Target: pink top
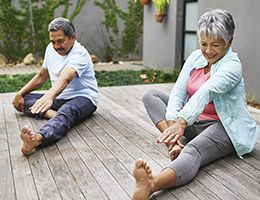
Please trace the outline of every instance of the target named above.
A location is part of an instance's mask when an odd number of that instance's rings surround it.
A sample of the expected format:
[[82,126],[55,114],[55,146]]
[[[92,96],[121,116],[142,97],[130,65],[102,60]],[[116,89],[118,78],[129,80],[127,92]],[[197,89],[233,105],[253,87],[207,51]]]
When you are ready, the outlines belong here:
[[[210,76],[210,72],[209,71],[206,75],[204,72],[204,68],[200,68],[198,69],[194,69],[191,73],[191,75],[188,84],[188,94],[189,100],[193,94],[208,80]],[[219,120],[219,118],[216,112],[215,107],[213,101],[211,101],[205,108],[203,112],[198,117],[199,120]]]

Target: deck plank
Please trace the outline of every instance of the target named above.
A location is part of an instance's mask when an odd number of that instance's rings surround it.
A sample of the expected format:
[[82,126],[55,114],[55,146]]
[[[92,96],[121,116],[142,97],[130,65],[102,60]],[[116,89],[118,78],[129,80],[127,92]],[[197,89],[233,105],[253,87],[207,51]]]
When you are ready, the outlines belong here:
[[[39,196],[39,200],[40,199],[58,200],[61,199],[60,193],[53,178],[53,177],[48,165],[47,160],[46,160],[42,150],[40,150],[35,152],[35,153],[28,157],[28,160],[36,187],[37,188],[37,192]],[[33,123],[31,119],[17,112],[16,116],[18,121],[19,127],[19,129],[24,126],[28,126],[33,128],[34,132],[37,130],[34,123]]]
[[[131,198],[135,183],[132,173],[134,166],[135,160],[141,157],[147,161],[154,173],[158,173],[162,168],[170,163],[166,147],[155,142],[160,133],[154,126],[148,116],[142,103],[142,96],[149,89],[159,89],[167,93],[171,90],[173,84],[156,84],[152,85],[120,86],[100,88],[100,103],[96,113],[90,118],[71,129],[66,136],[56,143],[44,149],[40,149],[28,157],[22,156],[20,152],[21,142],[19,138],[19,131],[23,125],[28,125],[35,131],[44,124],[45,120],[37,120],[29,118],[15,111],[11,104],[14,93],[0,94],[0,119],[0,153],[1,157],[0,168],[0,199],[10,200],[37,199],[45,200],[70,199],[126,200]],[[234,155],[229,156],[212,163],[202,168],[194,180],[187,185],[165,191],[157,192],[150,199],[163,200],[184,200],[189,199],[193,200],[212,199],[260,199],[260,137],[253,151],[242,159]],[[259,117],[253,109],[254,115]]]
[[3,95],[0,95],[0,116],[4,116],[0,118],[0,153],[1,157],[0,166],[0,193],[0,199],[7,199],[7,200],[16,198],[15,197],[15,190],[14,186],[12,170],[10,154],[8,142],[8,138],[6,130],[4,114],[4,113]]
[[18,135],[19,131],[18,122],[15,116],[15,112],[10,102],[12,102],[12,95],[7,94],[3,94],[3,101],[4,113],[6,129],[8,140],[10,152],[11,162],[14,181],[15,189],[15,195],[17,199],[22,200],[31,200],[38,199],[38,196],[35,184],[33,178],[28,160],[26,157],[22,156],[19,150],[21,145],[21,141],[18,139]]

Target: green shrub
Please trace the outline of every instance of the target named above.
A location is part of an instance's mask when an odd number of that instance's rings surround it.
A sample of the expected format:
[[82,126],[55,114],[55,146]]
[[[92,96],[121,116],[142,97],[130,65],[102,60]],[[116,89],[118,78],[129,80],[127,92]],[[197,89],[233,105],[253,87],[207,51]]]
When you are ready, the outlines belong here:
[[[160,83],[164,83],[175,82],[178,76],[178,72],[168,73],[163,72],[154,70],[142,70],[138,71],[128,70],[120,70],[118,71],[96,71],[96,76],[99,87],[106,86],[115,86],[130,85],[143,84]],[[24,75],[0,75],[0,93],[12,92],[16,92],[26,84],[35,74],[26,74]],[[39,90],[48,90],[51,85],[49,81],[43,85]]]
[[[48,31],[47,32],[49,22],[54,18],[54,15],[57,8],[63,8],[61,16],[68,18],[71,20],[79,13],[84,4],[85,4],[86,0],[78,0],[73,4],[66,0],[20,0],[16,2],[20,5],[15,8],[13,2],[9,0],[1,0],[0,7],[0,52],[7,57],[10,62],[14,61],[18,61],[23,59],[25,55],[31,52],[38,57],[42,57],[44,53],[46,46],[49,42]],[[71,9],[68,15],[69,8],[73,8]]]

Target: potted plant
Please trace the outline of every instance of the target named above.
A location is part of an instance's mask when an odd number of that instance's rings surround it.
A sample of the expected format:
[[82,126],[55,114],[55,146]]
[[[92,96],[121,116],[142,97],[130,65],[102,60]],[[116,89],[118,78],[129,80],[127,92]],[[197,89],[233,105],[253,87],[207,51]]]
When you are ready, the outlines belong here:
[[166,15],[167,13],[167,9],[170,2],[170,0],[152,0],[155,6],[156,10],[155,16],[156,22],[157,22],[161,23]]
[[140,4],[143,6],[148,5],[150,1],[151,0],[140,0]]

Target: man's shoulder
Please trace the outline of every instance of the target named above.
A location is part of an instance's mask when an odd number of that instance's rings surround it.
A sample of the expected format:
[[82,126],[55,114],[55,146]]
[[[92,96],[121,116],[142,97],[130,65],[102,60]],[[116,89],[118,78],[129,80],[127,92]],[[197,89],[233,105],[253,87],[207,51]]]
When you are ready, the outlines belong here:
[[77,41],[76,40],[72,49],[73,52],[79,52],[83,53],[88,52],[86,48]]

